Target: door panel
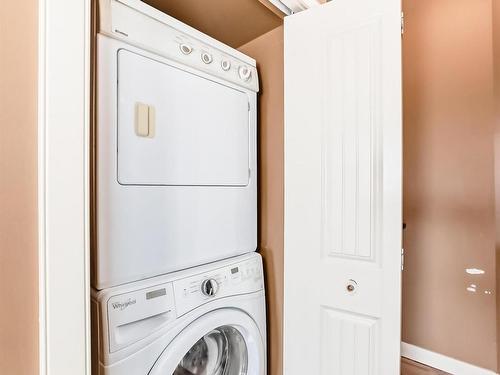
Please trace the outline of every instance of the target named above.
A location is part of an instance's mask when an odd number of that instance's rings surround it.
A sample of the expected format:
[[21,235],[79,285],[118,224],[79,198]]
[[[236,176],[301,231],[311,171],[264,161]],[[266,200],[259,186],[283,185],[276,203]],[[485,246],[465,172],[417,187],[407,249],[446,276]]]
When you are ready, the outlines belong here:
[[335,0],[322,6],[285,18],[285,344],[284,367],[286,375],[310,373],[334,375],[355,374],[399,374],[401,262],[401,62],[400,3],[394,0]]
[[376,239],[371,235],[376,233],[372,225],[379,210],[374,192],[381,183],[376,171],[381,169],[381,159],[376,157],[380,146],[380,103],[376,93],[380,91],[380,81],[378,75],[381,63],[380,48],[380,40],[381,36],[378,18],[366,25],[346,30],[338,35],[331,35],[326,46],[326,95],[329,104],[325,108],[325,118],[321,125],[323,134],[323,153],[322,157],[323,173],[325,177],[322,207],[324,211],[323,230],[324,236],[324,250],[327,256],[350,256],[361,259],[374,260],[376,256]]
[[321,324],[323,331],[321,338],[321,347],[322,351],[321,366],[324,374],[373,374],[376,363],[375,341],[379,327],[379,323],[378,319],[369,318],[348,313],[332,309],[322,308],[321,315]]

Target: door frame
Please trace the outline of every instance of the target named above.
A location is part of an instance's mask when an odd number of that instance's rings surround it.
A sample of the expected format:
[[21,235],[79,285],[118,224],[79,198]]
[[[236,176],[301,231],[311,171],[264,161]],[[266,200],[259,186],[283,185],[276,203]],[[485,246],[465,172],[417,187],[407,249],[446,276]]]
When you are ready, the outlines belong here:
[[90,275],[89,258],[90,196],[89,173],[90,97],[90,52],[91,0],[38,0],[38,216],[39,308],[39,375],[75,374],[82,375],[90,374]]

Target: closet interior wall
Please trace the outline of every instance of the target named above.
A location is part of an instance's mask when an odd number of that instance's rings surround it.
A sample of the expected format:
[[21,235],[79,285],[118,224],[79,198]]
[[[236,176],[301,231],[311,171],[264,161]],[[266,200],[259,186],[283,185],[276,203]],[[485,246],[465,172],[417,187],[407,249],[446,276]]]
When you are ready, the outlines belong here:
[[493,63],[494,85],[494,106],[495,110],[494,114],[495,120],[494,130],[495,136],[495,205],[496,231],[496,243],[495,247],[496,259],[496,283],[497,289],[496,298],[497,310],[496,314],[497,322],[497,366],[499,371],[500,369],[500,306],[500,218],[500,1],[492,0],[493,44]]
[[216,39],[234,48],[238,47],[281,25],[283,19],[269,9],[273,6],[267,0],[212,0],[208,1],[192,0],[173,1],[169,0],[144,0],[144,2],[179,20]]
[[258,140],[259,148],[259,250],[263,258],[266,283],[268,334],[268,362],[269,374],[282,375],[283,274],[284,228],[283,224],[284,194],[284,94],[283,25],[239,47],[239,50],[257,60],[260,79],[259,109],[258,126],[259,136]]

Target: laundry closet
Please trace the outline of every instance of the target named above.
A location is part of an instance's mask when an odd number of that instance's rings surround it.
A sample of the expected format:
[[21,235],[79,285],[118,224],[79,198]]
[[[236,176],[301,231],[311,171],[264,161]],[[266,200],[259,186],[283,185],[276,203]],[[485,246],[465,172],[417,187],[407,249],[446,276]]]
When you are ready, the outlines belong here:
[[[383,242],[400,231],[394,216],[384,218],[385,188],[397,198],[399,184],[385,178],[385,172],[398,169],[398,151],[389,149],[392,116],[399,117],[398,99],[383,92],[384,85],[398,85],[399,68],[380,55],[391,51],[381,32],[386,19],[364,13],[386,0],[338,0],[288,17],[258,0],[147,0],[149,5],[171,16],[166,24],[183,22],[209,37],[230,57],[257,68],[250,75],[259,81],[258,89],[242,86],[234,59],[229,66],[234,82],[202,70],[192,77],[196,87],[213,83],[238,89],[228,99],[239,108],[231,123],[245,107],[240,93],[255,95],[257,174],[243,170],[242,136],[215,139],[218,146],[231,138],[240,158],[218,161],[225,167],[214,181],[211,167],[217,155],[205,142],[199,146],[210,158],[188,153],[190,146],[176,151],[188,162],[210,165],[200,170],[163,170],[162,163],[155,163],[158,147],[137,151],[134,147],[163,139],[169,152],[182,143],[165,136],[164,129],[180,118],[144,94],[152,86],[177,70],[157,68],[181,64],[183,58],[205,67],[229,68],[216,54],[202,55],[199,45],[172,48],[178,60],[168,63],[162,54],[126,41],[127,36],[119,33],[108,44],[125,46],[119,57],[129,72],[119,82],[138,86],[137,92],[123,97],[128,113],[118,113],[118,106],[100,106],[97,102],[97,58],[97,35],[100,30],[97,2],[92,0],[6,2],[2,10],[2,96],[4,125],[0,139],[2,190],[1,278],[2,284],[1,373],[87,374],[90,369],[90,348],[98,359],[99,334],[109,336],[106,349],[116,362],[132,365],[129,346],[145,348],[160,335],[143,335],[173,323],[173,317],[192,310],[193,302],[210,300],[196,311],[224,309],[188,331],[192,334],[163,338],[176,345],[155,346],[156,359],[164,348],[178,348],[172,356],[162,356],[162,366],[170,366],[198,343],[187,358],[213,370],[217,362],[198,355],[219,347],[232,348],[233,370],[244,370],[249,358],[265,358],[270,374],[293,373],[368,373],[360,364],[378,366],[389,357],[394,361],[396,351],[380,345],[390,327],[390,343],[398,342],[397,317],[385,322],[386,313],[397,311],[398,298],[383,300],[380,290],[393,295],[401,249]],[[499,286],[499,189],[493,189],[499,173],[498,111],[500,100],[500,2],[492,0],[404,0],[404,224],[402,361],[413,360],[452,374],[488,374],[499,371]],[[101,311],[96,308],[96,276],[90,241],[99,239],[90,227],[99,205],[114,205],[122,193],[164,188],[177,182],[193,191],[224,188],[242,192],[246,176],[256,177],[255,219],[251,219],[244,250],[259,249],[212,262],[175,271],[184,254],[177,250],[176,266],[163,261],[147,264],[153,247],[137,247],[137,266],[117,268],[99,287],[108,292],[111,327],[90,339],[90,313],[95,324]],[[106,155],[111,168],[126,167],[108,183],[119,191],[99,200],[91,199],[99,183],[89,165],[90,148],[103,146],[88,106],[97,117],[100,108],[125,120],[131,160],[124,165],[113,147]],[[119,218],[127,226],[126,214],[132,218],[124,245],[136,248],[139,236],[158,225],[151,214],[136,214],[151,203],[139,194],[124,203],[137,204]],[[121,252],[110,246],[103,256],[115,258],[121,266],[133,251]],[[183,198],[154,206],[169,215],[176,204],[198,203]],[[164,231],[140,240],[153,244],[176,233]],[[208,111],[224,106],[214,97],[198,100],[198,108],[211,101]],[[400,35],[399,14],[392,14],[391,35]],[[248,328],[244,333],[223,327],[226,320]],[[225,314],[229,302],[247,313]],[[205,118],[205,113],[185,110],[186,118]],[[169,102],[176,99],[168,85],[162,94]],[[121,372],[147,374],[154,364],[142,372],[131,366]],[[210,243],[211,233],[206,233],[197,250]],[[223,117],[217,132],[231,129]],[[191,286],[196,297],[189,301],[184,294]],[[251,337],[261,339],[250,346],[241,344]],[[108,104],[119,91],[108,89]],[[390,258],[393,267],[378,272]],[[192,222],[181,230],[201,229]],[[185,74],[168,78],[187,82]],[[200,330],[210,334],[200,343]],[[204,250],[187,258],[207,256]],[[154,309],[139,309],[147,301]],[[414,371],[431,371],[414,364]],[[329,10],[328,22],[320,15]],[[395,366],[381,373],[393,374]],[[152,67],[147,73],[136,67]],[[173,294],[181,298],[171,305]],[[180,97],[189,95],[183,86]],[[261,254],[265,270],[258,265]],[[199,81],[199,76],[216,78]]]
[[[94,1],[94,74],[92,279],[93,287],[93,366],[95,374],[121,374],[128,366],[138,373],[151,367],[151,374],[169,372],[185,352],[193,375],[204,365],[219,375],[209,357],[200,359],[198,351],[211,351],[224,339],[234,360],[225,362],[230,374],[273,375],[288,374],[333,373],[333,366],[347,366],[355,358],[363,358],[355,371],[388,374],[399,368],[401,236],[401,127],[400,4],[393,0],[351,5],[346,1],[320,5],[285,19],[286,8],[282,3],[263,0],[228,1],[104,0]],[[191,346],[205,334],[195,330],[180,330],[157,346],[179,347],[179,353],[164,356],[162,350],[148,356],[149,367],[141,365],[131,348],[147,341],[142,352],[155,345],[159,330],[198,307],[213,303],[215,310],[228,310],[224,300],[235,300],[235,310],[248,312],[228,317],[210,310],[207,314],[214,322],[200,345]],[[156,307],[146,313],[138,307],[153,300]],[[201,315],[186,327],[197,327],[206,315]],[[189,299],[190,291],[200,294],[200,303]],[[245,295],[252,296],[252,301],[238,300]],[[249,327],[238,333],[234,327]],[[215,270],[209,266],[222,260]],[[195,275],[188,271],[200,267]]]

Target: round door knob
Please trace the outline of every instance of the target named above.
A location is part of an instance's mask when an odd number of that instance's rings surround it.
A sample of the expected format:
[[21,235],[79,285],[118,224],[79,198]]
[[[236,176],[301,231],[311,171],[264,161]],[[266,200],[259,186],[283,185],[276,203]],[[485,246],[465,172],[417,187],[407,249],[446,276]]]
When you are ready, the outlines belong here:
[[242,65],[244,66],[240,66],[238,70],[239,76],[243,81],[249,81],[251,77],[251,70],[249,67]]
[[215,296],[218,291],[219,287],[218,282],[214,279],[207,279],[202,282],[201,289],[203,294],[210,297]]
[[346,284],[346,288],[347,292],[351,294],[356,292],[357,288],[358,285],[356,281],[350,278]]

